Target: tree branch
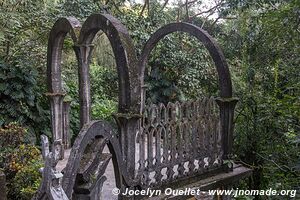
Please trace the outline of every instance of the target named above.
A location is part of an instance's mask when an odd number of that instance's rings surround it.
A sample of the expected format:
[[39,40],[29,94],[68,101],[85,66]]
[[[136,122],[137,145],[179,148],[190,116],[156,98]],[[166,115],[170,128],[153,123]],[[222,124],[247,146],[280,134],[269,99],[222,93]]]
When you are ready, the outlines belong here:
[[161,9],[161,11],[165,8],[169,1],[170,0],[165,0],[165,1]]
[[216,5],[207,10],[203,11],[200,12],[195,14],[189,18],[189,21],[191,21],[195,18],[199,16],[204,14],[209,13],[209,15],[205,18],[207,18],[213,14],[214,14],[215,11],[223,4],[223,0],[219,1],[221,2],[216,3]]
[[145,0],[141,13],[140,12],[139,17],[141,17],[142,16],[147,5],[148,0]]
[[186,0],[186,2],[179,7],[182,7],[189,6],[189,5],[194,3],[198,1],[196,0],[195,0],[188,2],[188,0]]
[[188,0],[186,0],[185,6],[186,12],[186,22],[189,18],[189,14],[188,7]]

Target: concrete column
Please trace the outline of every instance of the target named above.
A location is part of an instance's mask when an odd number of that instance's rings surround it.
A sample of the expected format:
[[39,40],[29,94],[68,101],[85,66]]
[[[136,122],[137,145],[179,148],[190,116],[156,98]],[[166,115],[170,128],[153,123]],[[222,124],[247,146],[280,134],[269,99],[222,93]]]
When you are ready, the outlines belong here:
[[230,159],[230,156],[232,152],[233,136],[233,123],[234,113],[234,109],[238,100],[237,98],[217,98],[216,101],[220,108],[221,131],[222,136],[222,140],[223,160]]
[[90,84],[90,77],[89,70],[90,72],[89,66],[90,64],[93,47],[92,45],[76,45],[72,48],[74,48],[78,61],[79,87],[80,110],[80,123],[81,127],[86,124],[90,122],[91,103]]
[[141,114],[123,113],[116,113],[118,114],[114,114],[114,117],[118,126],[120,137],[119,135],[120,140],[122,157],[126,164],[126,168],[129,175],[131,179],[135,178],[135,144],[136,134],[139,128],[139,122],[141,118]]
[[[61,141],[62,143],[63,137],[63,99],[65,95],[61,93],[47,93],[46,95],[48,96],[50,100],[51,110],[51,125],[53,138],[52,141]],[[63,149],[59,152],[59,155],[61,155],[60,159],[63,159],[63,154],[64,156]]]
[[70,107],[71,101],[64,101],[63,104],[63,141],[64,149],[67,149],[71,147],[71,143],[70,130]]

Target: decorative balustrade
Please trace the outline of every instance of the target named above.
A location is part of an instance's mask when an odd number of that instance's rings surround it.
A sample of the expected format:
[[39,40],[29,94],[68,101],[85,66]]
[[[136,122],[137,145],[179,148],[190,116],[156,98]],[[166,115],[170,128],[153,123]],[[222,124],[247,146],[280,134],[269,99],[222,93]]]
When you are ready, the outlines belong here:
[[137,159],[138,163],[137,176],[140,180],[142,185],[146,187],[156,186],[165,182],[171,182],[179,178],[191,176],[203,173],[221,166],[222,158],[219,109],[213,97],[200,99],[193,101],[171,103],[169,102],[166,106],[162,103],[158,105],[154,104],[145,107],[141,123],[141,128],[137,135],[137,138],[139,154]]

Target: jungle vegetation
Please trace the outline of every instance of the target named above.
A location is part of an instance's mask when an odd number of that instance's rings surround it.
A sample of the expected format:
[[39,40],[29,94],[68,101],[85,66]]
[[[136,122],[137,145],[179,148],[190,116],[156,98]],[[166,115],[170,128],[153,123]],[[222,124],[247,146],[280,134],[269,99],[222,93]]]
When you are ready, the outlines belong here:
[[[203,0],[150,0],[141,1],[110,0],[0,0],[0,158],[0,168],[7,176],[10,199],[30,199],[37,188],[40,180],[38,170],[41,166],[39,136],[44,133],[51,138],[49,104],[46,95],[46,55],[48,34],[55,21],[62,16],[74,16],[82,22],[92,13],[107,12],[119,19],[128,29],[135,45],[137,56],[141,53],[144,44],[153,32],[167,23],[183,21],[194,24],[204,29],[216,39],[223,50],[229,66],[233,82],[235,96],[239,98],[235,116],[234,150],[235,154],[234,160],[253,169],[254,173],[250,179],[240,183],[239,188],[260,189],[300,189],[300,0],[212,0],[209,5]],[[148,102],[181,101],[198,98],[204,95],[218,96],[218,86],[216,72],[207,50],[193,38],[185,34],[174,33],[164,38],[155,49],[151,55],[146,77]],[[109,42],[104,33],[100,32],[94,42],[95,46],[91,67],[92,107],[92,115],[94,119],[104,119],[113,121],[111,114],[116,111],[118,86],[114,58]],[[67,38],[64,43],[63,64],[64,89],[71,101],[71,131],[73,140],[79,132],[79,108],[77,66],[71,40]],[[251,199],[251,197],[240,197],[240,199]]]

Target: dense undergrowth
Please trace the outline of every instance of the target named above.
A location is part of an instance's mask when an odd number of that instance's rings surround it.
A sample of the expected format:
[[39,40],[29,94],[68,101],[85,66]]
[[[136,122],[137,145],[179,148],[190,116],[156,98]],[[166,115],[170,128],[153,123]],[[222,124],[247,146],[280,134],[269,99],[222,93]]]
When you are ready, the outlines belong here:
[[[240,99],[236,109],[234,146],[235,160],[253,169],[253,176],[239,186],[254,189],[299,189],[300,185],[300,69],[300,18],[300,0],[282,1],[264,0],[260,1],[240,0],[224,0],[211,12],[219,14],[217,18],[210,18],[196,14],[201,1],[193,1],[187,6],[179,0],[176,5],[164,7],[157,1],[150,2],[149,8],[141,5],[120,0],[108,1],[73,0],[51,1],[47,0],[19,1],[10,0],[0,2],[0,127],[0,160],[0,167],[7,176],[10,199],[30,199],[37,188],[41,177],[38,170],[42,165],[39,148],[39,137],[42,133],[51,137],[49,103],[45,95],[46,89],[46,59],[47,37],[51,27],[59,16],[75,16],[82,22],[92,13],[106,10],[118,18],[128,28],[136,48],[137,55],[139,55],[150,34],[167,23],[177,21],[187,21],[205,29],[217,40],[223,50],[230,68],[234,90],[234,95]],[[188,35],[175,33],[164,38],[151,54],[146,74],[147,94],[147,101],[154,102],[182,101],[207,95],[218,96],[218,84],[216,71],[209,55],[202,45]],[[99,33],[94,42],[95,46],[91,67],[92,113],[93,119],[105,119],[113,122],[111,114],[117,111],[118,85],[114,56],[105,34]],[[77,67],[71,41],[68,37],[64,42],[63,65],[64,89],[71,104],[71,132],[73,141],[79,131],[79,109]]]

